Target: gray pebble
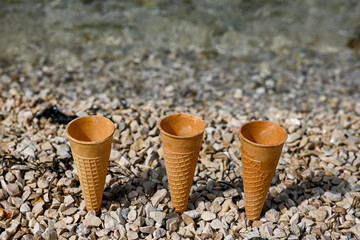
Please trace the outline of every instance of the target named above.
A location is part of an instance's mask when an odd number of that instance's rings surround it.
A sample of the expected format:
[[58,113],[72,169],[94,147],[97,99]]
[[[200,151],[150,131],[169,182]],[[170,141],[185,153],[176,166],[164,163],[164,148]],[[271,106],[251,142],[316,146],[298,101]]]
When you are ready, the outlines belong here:
[[153,237],[156,239],[163,237],[166,235],[166,230],[162,228],[160,228],[156,229],[153,233]]

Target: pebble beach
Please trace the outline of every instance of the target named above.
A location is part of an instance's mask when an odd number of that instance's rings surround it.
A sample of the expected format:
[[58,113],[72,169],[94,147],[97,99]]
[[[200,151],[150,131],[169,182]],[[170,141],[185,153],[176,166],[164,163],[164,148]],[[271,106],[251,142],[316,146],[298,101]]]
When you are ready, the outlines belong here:
[[[227,50],[214,52],[195,44],[187,48],[170,44],[163,48],[145,47],[134,50],[120,44],[118,53],[93,56],[72,56],[61,54],[49,56],[47,60],[29,60],[32,53],[0,62],[0,239],[46,240],[125,239],[205,239],[222,240],[245,239],[250,240],[269,239],[338,239],[347,240],[360,238],[360,56],[356,49],[347,48],[345,43],[336,48],[323,43],[324,48],[314,48],[302,43],[297,46],[282,46],[268,45],[237,54]],[[289,133],[260,218],[256,221],[246,220],[239,132],[240,125],[253,120],[268,120],[280,125]],[[68,122],[75,118],[89,115],[97,115],[109,118],[116,126],[100,214],[86,211],[79,180],[65,129]],[[175,213],[171,203],[159,131],[157,124],[161,117],[176,112],[185,112],[196,115],[205,120],[206,126],[187,209],[181,216]],[[227,41],[225,37],[213,45],[220,48]]]

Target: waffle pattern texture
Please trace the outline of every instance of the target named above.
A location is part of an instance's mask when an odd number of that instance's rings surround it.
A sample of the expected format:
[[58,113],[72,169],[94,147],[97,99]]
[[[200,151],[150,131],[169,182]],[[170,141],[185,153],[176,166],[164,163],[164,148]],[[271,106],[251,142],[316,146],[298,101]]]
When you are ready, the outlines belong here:
[[264,169],[262,162],[252,159],[242,153],[241,158],[242,158],[243,176],[245,203],[246,218],[252,220],[256,220],[260,217],[262,209],[266,199],[268,190],[270,186],[273,176],[275,172],[275,169]]
[[171,197],[171,200],[176,212],[181,214],[186,210],[190,192],[191,187],[198,158],[198,152],[180,153],[173,152],[163,147],[163,151],[165,160],[166,169]]
[[73,153],[72,152],[75,163],[77,171],[80,181],[83,194],[85,201],[86,207],[88,211],[95,209],[97,213],[99,212],[101,205],[103,194],[106,175],[109,161],[107,156],[102,157],[90,158],[81,157]]

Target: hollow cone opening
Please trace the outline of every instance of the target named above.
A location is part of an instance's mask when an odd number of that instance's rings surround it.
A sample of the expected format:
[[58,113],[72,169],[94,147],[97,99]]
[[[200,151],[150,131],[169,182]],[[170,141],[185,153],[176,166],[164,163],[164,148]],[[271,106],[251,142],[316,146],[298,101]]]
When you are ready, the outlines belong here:
[[99,142],[103,141],[112,136],[114,129],[114,124],[108,119],[104,117],[98,116],[88,116],[84,117],[78,118],[69,123],[66,130],[68,135],[73,141],[80,142],[86,142],[90,143],[95,142]]
[[286,140],[287,136],[287,134],[285,130],[280,126],[276,124],[270,122],[264,121],[255,121],[253,122],[247,123],[242,126],[240,130],[240,135],[246,140],[257,145],[276,145],[281,144]]
[[178,138],[187,137],[191,137],[200,134],[204,131],[205,127],[205,122],[200,118],[196,116],[190,114],[182,113],[177,113],[179,114],[174,114],[167,116],[164,118],[160,120],[159,126],[160,128],[164,133],[173,137],[180,137]]

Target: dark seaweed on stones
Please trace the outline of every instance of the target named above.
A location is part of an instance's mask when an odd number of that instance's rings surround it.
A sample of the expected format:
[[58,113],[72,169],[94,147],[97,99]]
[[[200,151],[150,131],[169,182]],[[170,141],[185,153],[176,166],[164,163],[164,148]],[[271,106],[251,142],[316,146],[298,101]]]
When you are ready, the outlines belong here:
[[49,119],[50,118],[52,123],[67,124],[74,119],[78,117],[79,116],[73,115],[74,116],[69,116],[60,111],[57,107],[58,106],[49,106],[44,110],[36,113],[35,117],[38,119],[40,119],[43,117],[47,119]]

